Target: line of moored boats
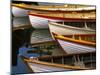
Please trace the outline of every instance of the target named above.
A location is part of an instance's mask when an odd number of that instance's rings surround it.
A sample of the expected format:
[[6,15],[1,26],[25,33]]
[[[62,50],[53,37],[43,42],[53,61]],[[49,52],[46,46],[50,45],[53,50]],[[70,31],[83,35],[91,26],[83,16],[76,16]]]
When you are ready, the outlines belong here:
[[[25,58],[24,56],[20,56],[30,68],[32,71],[33,72],[45,72],[58,71],[62,71],[79,70],[83,70],[94,69],[95,67],[96,61],[94,57],[96,57],[97,56],[93,54],[96,53],[96,40],[95,42],[96,36],[96,15],[96,9],[94,6],[88,7],[90,6],[84,7],[78,7],[72,8],[74,7],[68,7],[64,5],[52,6],[53,5],[43,6],[32,5],[22,4],[14,4],[13,2],[12,7],[12,13],[14,18],[21,17],[25,17],[26,15],[30,21],[30,23],[27,23],[27,25],[31,24],[33,28],[38,29],[49,29],[51,35],[53,40],[57,42],[61,49],[65,52],[66,56],[66,57],[62,55],[60,56],[52,56],[51,55],[52,59],[50,59],[50,56],[45,56],[48,61],[49,58],[51,62],[46,61],[42,60],[40,60],[40,57],[35,57]],[[58,57],[62,58],[60,59],[61,63],[54,63],[54,61],[53,59],[57,60]],[[13,27],[14,28],[19,27],[20,29],[20,25],[15,23]],[[85,64],[85,63],[87,60],[89,65],[88,68]],[[65,63],[70,63],[68,62],[72,63],[74,65],[64,64]],[[72,23],[76,23],[76,25],[70,24]],[[21,27],[21,28],[25,25],[24,23]],[[27,21],[23,21],[23,23],[28,21],[26,20]],[[71,58],[67,58],[70,56],[71,56]],[[20,21],[19,19],[18,21]],[[73,58],[73,62],[72,60]],[[66,61],[67,60],[69,61]],[[71,59],[71,62],[70,61]]]

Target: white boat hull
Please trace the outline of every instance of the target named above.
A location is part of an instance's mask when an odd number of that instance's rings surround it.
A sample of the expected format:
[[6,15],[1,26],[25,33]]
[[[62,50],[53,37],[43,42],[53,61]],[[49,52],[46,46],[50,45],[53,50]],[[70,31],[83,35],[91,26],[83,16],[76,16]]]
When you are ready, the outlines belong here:
[[75,43],[67,41],[61,40],[62,39],[57,39],[58,42],[64,51],[68,54],[74,54],[81,53],[94,52],[96,51],[96,48],[95,47],[87,46]]
[[57,67],[44,65],[40,64],[32,63],[28,63],[29,67],[31,68],[33,72],[47,72],[60,71],[67,71],[72,69],[70,69],[67,70],[67,69]]
[[14,17],[19,17],[28,16],[28,10],[20,8],[13,6],[12,7],[12,13]]
[[56,20],[45,18],[40,17],[31,15],[29,15],[29,18],[32,26],[36,29],[46,29],[50,26],[48,26],[48,21],[59,22],[62,20]]
[[96,33],[95,30],[83,28],[74,27],[66,25],[54,23],[49,23],[49,27],[51,34],[54,33],[58,34],[59,35],[69,35],[82,34],[95,34]]

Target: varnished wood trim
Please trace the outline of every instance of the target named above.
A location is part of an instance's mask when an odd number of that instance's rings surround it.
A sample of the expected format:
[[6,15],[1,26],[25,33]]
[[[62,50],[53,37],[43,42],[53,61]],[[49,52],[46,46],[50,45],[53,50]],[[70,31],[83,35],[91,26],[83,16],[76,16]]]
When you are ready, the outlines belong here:
[[[80,36],[85,37],[85,36],[89,37],[94,36],[96,37],[96,34],[74,34],[75,37],[76,36]],[[73,35],[64,35],[62,36],[68,37],[69,36],[73,36]]]
[[65,57],[72,56],[76,55],[74,56],[79,55],[85,55],[92,54],[96,54],[96,51],[92,51],[94,52],[88,52],[82,53],[70,54],[58,55],[52,55],[54,56],[50,55],[49,55],[38,57],[38,59],[47,59],[54,58]]
[[28,12],[29,15],[34,16],[40,17],[43,18],[51,19],[55,20],[59,20],[67,22],[82,22],[86,21],[91,22],[95,22],[96,19],[92,19],[91,17],[91,19],[81,18],[68,18],[58,17],[50,16],[43,14],[36,13]]
[[[92,10],[76,10],[76,11],[73,11],[73,10],[72,11],[64,11],[64,10],[62,11],[62,10],[45,10],[45,9],[39,9],[38,7],[40,7],[40,6],[37,6],[35,5],[36,8],[34,8],[34,5],[33,8],[31,6],[33,5],[28,5],[28,4],[21,5],[21,4],[15,4],[13,3],[13,4],[11,4],[11,6],[15,6],[15,7],[22,8],[22,9],[27,9],[27,10],[36,10],[36,11],[41,11],[41,12],[52,12],[53,13],[54,12],[54,13],[60,13],[63,12],[63,13],[71,13],[71,12],[86,13],[86,12],[96,12],[96,9],[92,9]],[[30,7],[31,7],[31,8]],[[44,7],[45,8],[45,7]]]
[[58,39],[66,41],[69,41],[75,43],[82,44],[83,45],[96,47],[96,43],[85,41],[81,40],[77,40],[70,38],[59,35],[56,36],[54,35],[55,38]]
[[76,29],[78,30],[89,31],[94,31],[94,32],[96,31],[92,29],[88,29],[84,28],[84,29],[79,27],[71,26],[60,24],[52,22],[49,22],[49,25],[53,25],[65,28],[68,29],[66,28],[73,29],[77,30]]
[[45,65],[49,66],[47,67],[52,66],[61,68],[65,68],[67,71],[67,69],[78,70],[85,70],[89,68],[81,68],[78,66],[72,66],[60,64],[57,64],[45,62],[34,60],[33,61],[26,59],[23,60],[26,61],[28,64],[28,62],[33,63],[44,65]]

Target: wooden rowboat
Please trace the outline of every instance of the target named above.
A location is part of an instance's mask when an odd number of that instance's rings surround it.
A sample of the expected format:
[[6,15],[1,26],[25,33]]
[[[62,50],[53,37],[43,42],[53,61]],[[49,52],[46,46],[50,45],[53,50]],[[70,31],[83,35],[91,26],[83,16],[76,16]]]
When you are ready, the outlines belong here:
[[91,42],[78,39],[66,37],[59,35],[54,35],[54,37],[64,51],[68,54],[73,54],[82,53],[95,52],[96,50],[96,43],[95,42]]
[[[68,25],[61,24],[52,22],[49,22],[49,28],[52,36],[52,32],[53,33],[66,36],[66,35],[70,35],[83,34],[83,35],[86,34],[84,35],[89,34],[95,34],[97,32],[93,29],[90,29],[90,28],[84,25],[84,29],[82,26],[82,28]],[[80,24],[80,26],[81,26],[81,25]]]
[[85,70],[89,68],[81,68],[78,66],[72,66],[60,64],[51,63],[47,62],[40,61],[36,58],[32,58],[28,59],[29,58],[25,59],[27,58],[23,58],[26,63],[30,68],[32,71],[36,73],[37,72],[48,72],[61,71],[66,71],[79,70]]
[[[31,10],[34,10],[35,13],[36,11],[43,12],[57,12],[61,11],[59,12],[73,11],[78,11],[79,12],[84,11],[88,12],[89,11],[95,11],[95,7],[93,6],[94,7],[90,6],[88,6],[84,7],[86,6],[82,7],[82,8],[77,6],[77,8],[73,7],[74,8],[70,7],[67,7],[66,9],[65,5],[55,5],[57,6],[50,5],[46,6],[40,5],[38,6],[33,3],[35,5],[31,5],[23,3],[17,4],[13,3],[12,6],[12,12],[15,17],[28,16],[28,13],[27,12]],[[72,6],[71,4],[70,6]]]
[[43,13],[41,12],[37,13],[39,12],[34,12],[30,11],[29,13],[29,17],[31,24],[34,28],[39,29],[40,27],[40,29],[44,28],[48,28],[48,21],[59,22],[64,22],[62,21],[69,22],[95,22],[96,17],[95,14],[96,13],[88,12],[74,12],[76,13],[72,12],[68,12],[64,13],[59,12],[55,13],[56,12],[48,13]]

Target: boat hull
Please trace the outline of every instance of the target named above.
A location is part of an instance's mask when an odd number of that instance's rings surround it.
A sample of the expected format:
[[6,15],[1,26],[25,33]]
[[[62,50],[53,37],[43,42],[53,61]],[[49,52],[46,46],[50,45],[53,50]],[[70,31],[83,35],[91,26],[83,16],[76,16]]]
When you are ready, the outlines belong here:
[[96,33],[95,30],[83,28],[74,27],[66,25],[54,23],[49,23],[49,27],[51,34],[54,33],[58,34],[59,35],[69,35],[82,34],[95,34]]
[[[61,17],[61,14],[54,14],[51,16],[49,16],[49,14],[45,15],[46,14],[41,14],[37,13],[29,12],[29,17],[31,24],[34,28],[39,29],[48,28],[49,26],[48,25],[48,21],[57,22],[64,22],[62,21],[69,22],[88,22],[86,21],[91,22],[96,20],[94,18],[90,19],[78,18],[76,18],[77,16],[75,18],[71,17]],[[51,15],[52,14],[50,14],[50,15]],[[54,16],[53,17],[53,15],[54,15]],[[56,16],[55,17],[55,15],[56,15]],[[59,15],[60,15],[60,16],[59,17]],[[62,16],[63,16],[63,15],[62,14]],[[72,15],[71,14],[71,16],[72,16]]]
[[44,65],[33,63],[28,63],[28,64],[33,71],[34,72],[47,72],[60,71],[68,71],[72,69],[66,69],[57,67]]
[[63,21],[61,20],[57,20],[45,18],[36,16],[30,15],[29,14],[29,18],[32,26],[36,29],[46,29],[50,26],[48,26],[48,21],[59,22]]
[[26,60],[27,63],[30,68],[33,72],[48,72],[61,71],[70,71],[75,70],[73,71],[78,70],[85,70],[89,68],[82,68],[78,66],[72,66],[61,64],[50,63],[36,60],[31,59],[30,61],[28,60],[29,61]]
[[57,39],[58,42],[64,51],[68,54],[73,54],[82,53],[95,52],[96,50],[96,48],[95,47],[87,46],[80,44],[74,43],[69,41],[65,41],[60,39]]
[[13,6],[12,7],[12,13],[14,17],[19,17],[28,16],[28,10],[26,9],[21,8]]

